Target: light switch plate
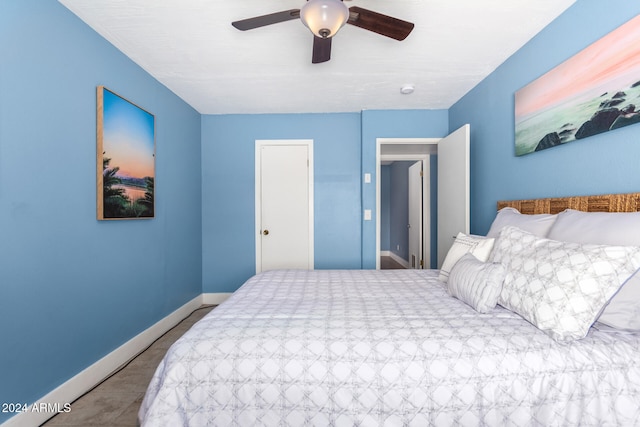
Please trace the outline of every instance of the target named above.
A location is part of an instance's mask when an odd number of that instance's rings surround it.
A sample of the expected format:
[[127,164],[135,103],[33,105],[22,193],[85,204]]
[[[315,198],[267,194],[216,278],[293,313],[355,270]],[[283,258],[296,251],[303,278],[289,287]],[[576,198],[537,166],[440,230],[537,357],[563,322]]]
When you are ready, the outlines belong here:
[[371,220],[372,216],[371,211],[370,209],[365,209],[364,212],[364,220]]

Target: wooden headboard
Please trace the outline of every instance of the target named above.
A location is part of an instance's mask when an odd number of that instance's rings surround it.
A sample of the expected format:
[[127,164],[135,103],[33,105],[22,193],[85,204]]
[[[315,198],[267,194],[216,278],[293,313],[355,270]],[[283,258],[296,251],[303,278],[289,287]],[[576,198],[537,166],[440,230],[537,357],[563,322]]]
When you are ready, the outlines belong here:
[[571,209],[589,212],[633,212],[640,211],[640,193],[629,193],[625,194],[614,194],[587,196],[548,198],[524,200],[498,201],[497,208],[499,210],[505,207],[512,207],[517,209],[524,214],[537,214],[548,213],[555,214],[561,212],[566,209]]

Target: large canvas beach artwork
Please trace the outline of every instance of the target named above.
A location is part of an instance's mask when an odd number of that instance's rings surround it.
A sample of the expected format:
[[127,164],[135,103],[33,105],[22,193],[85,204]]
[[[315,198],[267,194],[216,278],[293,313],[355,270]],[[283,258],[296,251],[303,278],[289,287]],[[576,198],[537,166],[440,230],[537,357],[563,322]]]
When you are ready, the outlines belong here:
[[98,86],[97,91],[97,219],[103,220],[154,218],[155,156],[155,121],[153,115],[103,86]]
[[640,19],[639,15],[515,93],[515,152],[518,156],[549,148],[640,122]]

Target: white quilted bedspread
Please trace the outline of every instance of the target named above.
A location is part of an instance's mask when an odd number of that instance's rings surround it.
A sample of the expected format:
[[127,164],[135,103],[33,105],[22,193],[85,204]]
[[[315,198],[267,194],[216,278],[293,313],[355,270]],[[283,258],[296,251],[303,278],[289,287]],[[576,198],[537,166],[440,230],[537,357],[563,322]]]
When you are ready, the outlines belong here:
[[213,310],[172,346],[157,369],[139,411],[141,426],[451,426],[455,425],[520,426],[617,426],[640,425],[640,335],[602,333],[593,329],[585,339],[567,344],[559,344],[518,316],[499,307],[487,314],[477,314],[472,308],[449,296],[434,270],[333,270],[299,271],[270,271],[253,277],[221,305]]

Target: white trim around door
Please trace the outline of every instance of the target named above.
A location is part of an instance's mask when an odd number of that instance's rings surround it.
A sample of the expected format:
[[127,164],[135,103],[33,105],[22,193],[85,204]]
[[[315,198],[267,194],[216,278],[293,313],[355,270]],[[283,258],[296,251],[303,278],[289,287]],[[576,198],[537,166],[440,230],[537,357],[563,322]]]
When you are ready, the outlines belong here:
[[[382,161],[423,161],[424,173],[423,183],[428,184],[427,176],[430,177],[430,168],[429,155],[437,153],[437,145],[441,138],[376,138],[376,210],[375,214],[376,222],[376,269],[380,269],[380,242],[381,224],[380,220],[381,204],[381,165]],[[424,185],[423,190],[423,214],[425,218],[423,229],[423,250],[424,268],[430,268],[430,261],[431,253],[430,249],[431,229],[429,224],[430,220],[430,198],[429,185]],[[391,149],[385,149],[383,154],[383,145]]]
[[255,140],[255,241],[256,273],[262,272],[262,252],[261,248],[262,242],[262,228],[261,219],[262,209],[261,178],[262,174],[261,167],[261,151],[262,147],[267,146],[303,145],[307,147],[308,157],[308,200],[309,206],[308,213],[309,217],[308,219],[309,265],[310,270],[314,268],[314,171],[313,140],[307,139],[302,140]]

